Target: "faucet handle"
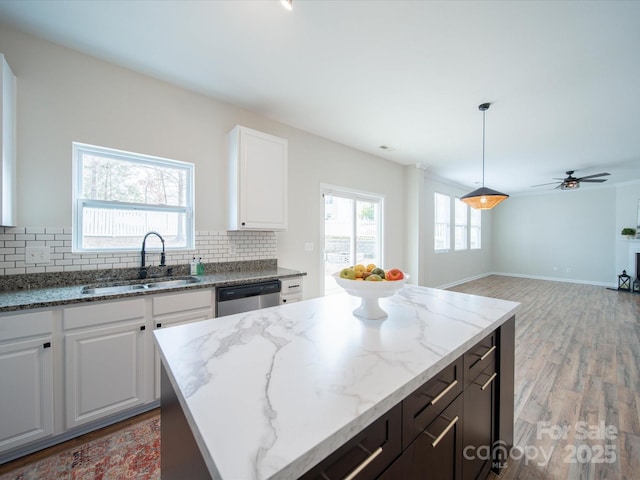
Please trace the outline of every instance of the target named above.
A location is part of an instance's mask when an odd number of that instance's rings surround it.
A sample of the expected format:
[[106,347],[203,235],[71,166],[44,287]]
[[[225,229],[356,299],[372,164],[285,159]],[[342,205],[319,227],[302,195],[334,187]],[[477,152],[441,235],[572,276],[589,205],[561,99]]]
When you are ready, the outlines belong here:
[[147,276],[147,268],[145,267],[141,267],[139,270],[138,278],[141,279],[145,279]]

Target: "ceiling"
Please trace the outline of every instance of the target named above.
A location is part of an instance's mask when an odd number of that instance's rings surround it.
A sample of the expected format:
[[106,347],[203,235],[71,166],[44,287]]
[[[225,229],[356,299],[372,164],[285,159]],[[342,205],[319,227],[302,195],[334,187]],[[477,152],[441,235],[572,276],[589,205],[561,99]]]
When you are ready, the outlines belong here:
[[[275,120],[398,163],[422,166],[432,174],[475,189],[482,180],[482,115],[477,106],[485,102],[493,103],[486,113],[485,185],[512,194],[553,190],[553,186],[530,188],[575,169],[575,177],[610,172],[606,185],[640,178],[640,1],[437,1],[293,0],[293,11],[286,11],[277,0],[241,1],[0,1],[0,22],[40,37],[239,106]],[[582,189],[598,188],[598,184],[583,184]]]

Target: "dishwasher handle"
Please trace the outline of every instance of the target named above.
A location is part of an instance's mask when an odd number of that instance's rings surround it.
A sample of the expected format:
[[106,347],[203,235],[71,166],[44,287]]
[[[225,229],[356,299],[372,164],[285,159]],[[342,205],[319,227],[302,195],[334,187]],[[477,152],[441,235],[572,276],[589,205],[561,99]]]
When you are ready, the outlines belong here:
[[264,282],[249,284],[243,284],[235,286],[222,287],[216,288],[217,296],[217,301],[220,302],[243,298],[274,293],[279,293],[281,290],[281,285],[279,280]]

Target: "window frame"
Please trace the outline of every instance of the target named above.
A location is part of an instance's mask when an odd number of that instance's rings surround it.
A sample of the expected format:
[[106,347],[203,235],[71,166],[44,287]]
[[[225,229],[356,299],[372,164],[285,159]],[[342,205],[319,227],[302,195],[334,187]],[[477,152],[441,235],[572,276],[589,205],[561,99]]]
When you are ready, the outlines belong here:
[[[469,249],[469,245],[470,241],[469,236],[469,206],[460,200],[460,197],[454,197],[453,201],[454,203],[454,251],[461,251]],[[463,219],[461,218],[458,216],[460,206],[464,209]],[[459,247],[458,242],[459,238],[463,243],[463,245]],[[459,227],[463,231],[462,235],[458,235]],[[464,223],[460,222],[464,219]]]
[[[469,250],[478,250],[482,249],[482,210],[472,208],[469,211]],[[473,236],[472,232],[475,228],[477,231],[477,237],[478,241],[477,246],[472,243]],[[474,215],[478,220],[478,225],[474,224]]]
[[[83,231],[83,208],[99,208],[112,211],[125,210],[137,210],[149,212],[159,212],[183,214],[185,218],[185,246],[173,246],[167,245],[167,249],[176,251],[191,250],[195,249],[195,224],[194,205],[195,191],[195,165],[191,163],[104,147],[76,142],[72,142],[72,253],[90,253],[131,252],[139,249],[128,246],[124,247],[90,248],[83,247],[84,242]],[[182,206],[163,205],[116,201],[88,199],[83,197],[83,167],[82,162],[83,154],[88,154],[140,164],[186,171],[185,192],[186,205]]]
[[[433,246],[434,252],[438,253],[443,252],[449,252],[451,249],[451,196],[444,193],[434,192],[434,219],[433,226],[434,224]],[[447,210],[447,219],[446,223],[439,220],[438,211],[438,205],[437,196],[446,198]],[[442,248],[437,248],[436,241],[437,243],[437,234],[439,225],[447,226],[442,230],[446,232],[445,244],[447,246]]]

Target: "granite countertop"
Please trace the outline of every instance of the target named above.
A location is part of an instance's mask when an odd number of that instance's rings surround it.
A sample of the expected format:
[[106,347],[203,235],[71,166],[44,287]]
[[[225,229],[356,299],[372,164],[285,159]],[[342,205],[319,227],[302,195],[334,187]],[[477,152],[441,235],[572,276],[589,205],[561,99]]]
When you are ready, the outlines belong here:
[[435,289],[406,285],[392,297],[380,299],[380,306],[389,314],[385,320],[363,320],[351,314],[361,300],[344,294],[320,298],[158,330],[154,334],[168,375],[212,477],[226,479],[268,479],[297,478],[399,402],[512,316],[518,308],[518,303]]
[[[63,286],[23,290],[0,292],[0,312],[8,312],[70,304],[154,294],[170,291],[198,289],[257,282],[266,280],[279,279],[306,275],[305,272],[279,267],[262,269],[233,271],[215,273],[194,277],[200,280],[196,283],[176,287],[158,288],[151,290],[136,290],[128,292],[105,294],[88,294],[82,293],[82,288],[87,285]],[[153,281],[154,279],[139,280],[131,283],[141,283]]]

